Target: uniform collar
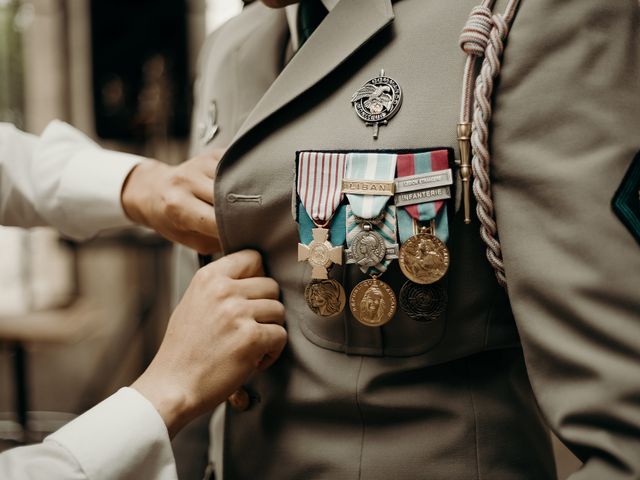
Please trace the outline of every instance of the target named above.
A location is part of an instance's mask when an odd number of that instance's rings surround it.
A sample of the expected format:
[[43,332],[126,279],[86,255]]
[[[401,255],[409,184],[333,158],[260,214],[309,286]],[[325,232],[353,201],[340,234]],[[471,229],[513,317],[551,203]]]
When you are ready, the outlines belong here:
[[[379,32],[392,23],[394,19],[392,0],[344,0],[338,2],[332,10],[305,43],[303,48],[286,65],[238,130],[226,154],[230,154],[246,135],[265,120],[308,90],[345,62],[351,55],[362,47]],[[280,9],[278,17],[281,23],[280,34],[285,36],[289,29],[285,12]],[[284,52],[284,44],[280,52]]]
[[[297,3],[285,7],[285,11],[289,28],[291,35],[291,41],[294,53],[298,49],[299,45],[299,36],[297,28],[297,14],[299,6]],[[338,3],[341,0],[321,0],[326,9],[330,12]]]

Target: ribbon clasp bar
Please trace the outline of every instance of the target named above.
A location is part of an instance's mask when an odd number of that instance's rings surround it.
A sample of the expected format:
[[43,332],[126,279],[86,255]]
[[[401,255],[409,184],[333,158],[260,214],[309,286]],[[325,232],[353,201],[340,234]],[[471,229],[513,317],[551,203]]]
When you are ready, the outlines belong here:
[[342,193],[347,194],[367,195],[386,196],[390,197],[394,195],[395,191],[395,184],[393,181],[371,180],[350,179],[342,181]]

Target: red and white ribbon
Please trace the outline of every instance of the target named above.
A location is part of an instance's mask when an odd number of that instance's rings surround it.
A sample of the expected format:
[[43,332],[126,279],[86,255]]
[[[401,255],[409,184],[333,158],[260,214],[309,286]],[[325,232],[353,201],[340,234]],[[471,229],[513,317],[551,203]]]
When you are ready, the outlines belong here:
[[298,161],[297,182],[297,189],[300,200],[309,215],[316,225],[325,225],[331,219],[343,198],[342,189],[342,181],[344,176],[346,161],[346,154],[326,152],[300,152]]

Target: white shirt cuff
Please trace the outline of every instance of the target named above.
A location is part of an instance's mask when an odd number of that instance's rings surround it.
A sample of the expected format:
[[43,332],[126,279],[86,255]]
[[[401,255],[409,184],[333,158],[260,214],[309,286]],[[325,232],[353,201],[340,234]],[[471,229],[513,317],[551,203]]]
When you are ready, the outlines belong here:
[[123,388],[111,396],[45,439],[45,441],[54,441],[66,448],[76,459],[89,479],[96,480],[131,478],[144,478],[158,480],[177,480],[177,473],[168,433],[162,418],[150,402],[133,388]]
[[123,185],[131,170],[145,159],[141,156],[107,150],[102,148],[82,133],[64,122],[53,121],[42,134],[39,147],[36,152],[36,165],[40,168],[62,168],[57,182],[47,180],[57,178],[54,172],[41,171],[37,173],[40,178],[41,198],[46,204],[40,206],[49,216],[48,220],[65,234],[76,239],[83,239],[93,236],[102,230],[126,227],[133,224],[126,215],[121,205],[121,194]]

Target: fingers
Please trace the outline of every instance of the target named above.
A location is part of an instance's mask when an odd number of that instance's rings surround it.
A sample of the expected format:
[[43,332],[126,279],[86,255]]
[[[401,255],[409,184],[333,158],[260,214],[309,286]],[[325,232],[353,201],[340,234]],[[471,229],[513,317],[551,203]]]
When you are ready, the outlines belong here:
[[190,162],[207,177],[210,179],[214,179],[219,161],[221,159],[223,150],[215,150],[212,152],[207,154],[203,154],[188,161]]
[[193,193],[197,198],[210,205],[214,205],[214,186],[213,179],[204,175],[202,175],[197,177],[192,180],[192,189]]
[[237,289],[242,295],[248,299],[270,299],[277,300],[279,297],[279,286],[276,281],[270,278],[262,277],[254,277],[252,278],[244,278],[236,281]]
[[212,205],[214,204],[214,198],[213,193],[214,189],[214,185],[213,181],[215,177],[217,166],[219,162],[219,157],[215,153],[210,155],[200,156],[189,161],[193,163],[193,175],[190,175],[191,188],[194,195],[201,200]]
[[243,250],[225,256],[206,267],[210,267],[218,273],[233,279],[246,279],[252,277],[260,277],[264,276],[264,270],[260,253],[254,250]]
[[217,224],[215,218],[215,211],[213,206],[194,197],[184,195],[176,205],[172,204],[171,208],[166,212],[175,228],[178,232],[193,232],[217,238],[218,234]]
[[167,237],[184,245],[196,251],[200,254],[205,255],[220,252],[222,249],[219,239],[197,233],[185,232],[175,235],[168,233],[166,235]]
[[285,329],[279,325],[271,324],[266,324],[261,326],[262,338],[264,353],[261,360],[258,363],[256,367],[259,370],[263,370],[270,367],[278,359],[285,347],[287,340],[287,334]]
[[252,316],[258,323],[283,325],[285,316],[284,307],[279,301],[270,299],[257,299],[249,301],[249,308]]

